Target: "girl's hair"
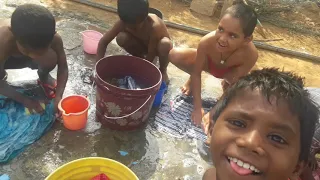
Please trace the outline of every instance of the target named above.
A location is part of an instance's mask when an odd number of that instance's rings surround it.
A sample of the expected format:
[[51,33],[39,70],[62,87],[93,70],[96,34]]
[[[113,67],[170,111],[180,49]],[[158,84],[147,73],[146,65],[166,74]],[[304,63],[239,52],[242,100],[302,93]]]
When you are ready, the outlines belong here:
[[257,15],[255,11],[251,7],[247,5],[241,0],[236,0],[238,1],[234,1],[234,5],[233,5],[226,10],[225,15],[228,14],[235,18],[238,18],[240,21],[245,37],[251,36],[253,33],[257,23]]

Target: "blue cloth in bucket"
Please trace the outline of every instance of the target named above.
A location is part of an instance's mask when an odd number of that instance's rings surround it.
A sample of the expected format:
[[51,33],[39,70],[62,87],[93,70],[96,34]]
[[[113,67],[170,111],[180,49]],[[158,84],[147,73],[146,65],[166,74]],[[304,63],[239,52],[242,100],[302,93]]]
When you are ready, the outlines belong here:
[[153,107],[159,107],[161,105],[163,97],[166,92],[168,88],[165,82],[162,82],[160,88],[155,97],[154,104],[153,102]]
[[0,163],[7,163],[21,153],[26,147],[34,142],[42,136],[52,125],[55,119],[54,112],[54,106],[52,101],[46,105],[45,112],[41,114],[26,115],[25,111],[25,107],[21,104],[17,102],[0,95],[0,158]]

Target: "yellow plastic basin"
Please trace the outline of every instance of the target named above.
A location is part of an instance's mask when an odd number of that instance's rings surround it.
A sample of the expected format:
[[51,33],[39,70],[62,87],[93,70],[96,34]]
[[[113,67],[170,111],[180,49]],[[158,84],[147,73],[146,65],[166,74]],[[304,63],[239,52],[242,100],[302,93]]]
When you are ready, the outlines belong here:
[[90,180],[94,177],[102,173],[106,174],[111,180],[139,180],[137,176],[127,167],[121,163],[107,158],[93,157],[84,158],[72,161],[60,167],[48,176],[45,180]]

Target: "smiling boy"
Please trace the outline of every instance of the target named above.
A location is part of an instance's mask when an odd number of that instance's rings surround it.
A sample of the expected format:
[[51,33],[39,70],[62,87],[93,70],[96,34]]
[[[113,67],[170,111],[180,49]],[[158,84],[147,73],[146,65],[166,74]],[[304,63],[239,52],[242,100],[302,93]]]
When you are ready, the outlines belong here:
[[202,178],[205,180],[257,180],[261,179],[272,180],[286,180],[290,177],[299,175],[308,159],[311,143],[315,128],[319,115],[319,111],[316,105],[310,98],[308,91],[304,90],[302,78],[298,77],[291,73],[287,72],[281,72],[276,69],[261,69],[253,72],[242,78],[230,88],[226,92],[217,105],[216,112],[213,117],[214,125],[210,132],[212,136],[210,145],[210,149],[215,168],[209,169]]

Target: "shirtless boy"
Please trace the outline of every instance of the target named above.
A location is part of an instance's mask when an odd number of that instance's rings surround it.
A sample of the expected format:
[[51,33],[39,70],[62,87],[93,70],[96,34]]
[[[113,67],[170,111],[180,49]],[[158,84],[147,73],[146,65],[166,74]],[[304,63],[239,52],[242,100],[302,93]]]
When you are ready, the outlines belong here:
[[[38,74],[39,76],[38,83],[43,89],[47,97],[54,100],[56,113],[58,112],[57,108],[58,104],[62,97],[68,77],[68,67],[61,37],[56,33],[55,26],[55,20],[52,14],[45,8],[38,5],[26,4],[18,7],[13,13],[11,19],[11,23],[2,23],[0,29],[0,94],[19,102],[29,109],[30,112],[37,113],[44,111],[39,102],[33,99],[29,98],[18,92],[8,85],[6,81],[7,75],[6,69],[19,69],[28,67],[32,69],[38,69]],[[58,65],[57,81],[48,74]]]
[[224,91],[230,84],[234,84],[241,77],[248,73],[256,63],[258,56],[257,50],[252,41],[253,37],[252,34],[257,23],[257,17],[255,12],[248,6],[244,4],[236,4],[227,9],[224,15],[220,21],[217,30],[203,37],[200,42],[197,49],[188,48],[176,49],[171,49],[169,56],[170,61],[179,68],[191,75],[190,78],[182,88],[183,92],[188,95],[192,92],[194,99],[194,109],[192,115],[193,122],[200,125],[203,112],[201,102],[201,72],[203,71],[207,72],[216,77],[223,79],[222,83]]
[[134,56],[143,58],[151,62],[154,62],[155,57],[159,57],[160,66],[159,70],[160,70],[163,76],[163,81],[167,83],[170,81],[167,74],[168,59],[168,55],[173,46],[168,32],[166,27],[163,21],[157,16],[153,14],[149,14],[149,4],[147,0],[118,0],[118,14],[120,18],[110,30],[104,34],[103,38],[100,41],[98,46],[97,61],[105,56],[106,49],[109,43],[116,37],[117,44],[124,49],[129,53]]
[[242,78],[226,91],[217,105],[216,112],[213,117],[215,123],[210,131],[211,135],[210,149],[215,167],[207,170],[202,179],[206,180],[288,180],[289,177],[298,177],[308,160],[312,139],[319,116],[319,110],[315,104],[310,98],[308,91],[304,90],[302,78],[288,72],[281,72],[276,69],[263,69],[252,72],[248,75]]

